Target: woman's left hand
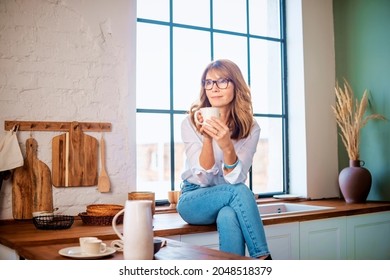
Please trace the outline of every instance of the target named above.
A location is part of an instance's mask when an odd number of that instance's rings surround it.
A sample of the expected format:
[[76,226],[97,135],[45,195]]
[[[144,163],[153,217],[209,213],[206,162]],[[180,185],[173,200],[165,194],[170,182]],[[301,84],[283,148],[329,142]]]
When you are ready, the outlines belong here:
[[207,124],[204,124],[200,132],[205,133],[214,139],[222,150],[224,150],[224,147],[230,146],[231,142],[230,135],[230,131],[227,125],[223,123],[220,119],[214,117],[213,116],[211,120],[206,120]]

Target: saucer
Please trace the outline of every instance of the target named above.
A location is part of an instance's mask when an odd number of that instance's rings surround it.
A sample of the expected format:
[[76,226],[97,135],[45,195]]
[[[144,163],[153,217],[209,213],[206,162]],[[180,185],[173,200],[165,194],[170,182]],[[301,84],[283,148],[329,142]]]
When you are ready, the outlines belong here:
[[109,247],[108,246],[105,252],[94,255],[87,254],[82,252],[80,246],[75,246],[77,247],[69,247],[61,249],[58,253],[63,256],[75,259],[96,259],[103,258],[103,257],[111,255],[117,251],[113,248]]

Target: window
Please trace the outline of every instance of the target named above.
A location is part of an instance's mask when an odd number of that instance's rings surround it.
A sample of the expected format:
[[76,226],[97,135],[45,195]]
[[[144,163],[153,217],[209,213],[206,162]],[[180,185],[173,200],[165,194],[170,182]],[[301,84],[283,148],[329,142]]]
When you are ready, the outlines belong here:
[[254,111],[254,115],[261,127],[260,139],[250,175],[247,183],[254,192],[266,196],[287,191],[287,124],[285,75],[284,0],[143,0],[137,2],[137,83],[136,88],[137,124],[137,190],[155,191],[157,200],[167,199],[167,191],[180,188],[181,174],[185,159],[184,148],[181,140],[180,125],[192,103],[197,99],[200,88],[200,77],[207,64],[214,59],[227,58],[238,64],[251,87]]

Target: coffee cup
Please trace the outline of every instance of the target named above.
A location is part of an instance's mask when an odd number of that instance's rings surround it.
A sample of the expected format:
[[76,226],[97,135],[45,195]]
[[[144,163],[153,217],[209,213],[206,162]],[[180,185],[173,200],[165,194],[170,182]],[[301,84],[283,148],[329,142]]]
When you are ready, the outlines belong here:
[[142,191],[136,191],[128,193],[128,200],[151,200],[152,202],[151,206],[152,216],[155,214],[155,194],[154,192]]
[[80,247],[82,252],[85,252],[85,243],[88,241],[94,240],[98,240],[98,238],[96,237],[80,237],[79,240]]
[[103,253],[107,250],[107,245],[104,243],[99,239],[87,239],[84,243],[84,253],[90,255],[97,255]]
[[[195,122],[199,125],[203,125],[207,123],[206,121],[211,119],[213,117],[219,118],[220,116],[219,108],[213,107],[203,107],[196,111],[194,115]],[[198,114],[201,113],[203,120],[203,122],[199,122],[198,118]]]

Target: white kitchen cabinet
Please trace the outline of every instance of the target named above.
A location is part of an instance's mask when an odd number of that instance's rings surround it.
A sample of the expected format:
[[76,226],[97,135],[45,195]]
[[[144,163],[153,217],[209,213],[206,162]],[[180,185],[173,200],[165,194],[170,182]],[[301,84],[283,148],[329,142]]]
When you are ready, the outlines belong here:
[[218,233],[219,232],[216,231],[212,232],[207,232],[190,234],[178,235],[166,236],[163,238],[171,239],[194,245],[203,246],[213,249],[219,250],[219,240]]
[[1,244],[0,245],[0,260],[18,260],[19,258],[19,257],[15,250],[11,249],[10,248],[5,246]]
[[[299,225],[298,221],[293,223],[290,223],[266,226],[264,227],[268,244],[273,259],[287,260],[290,259],[299,259]],[[168,239],[174,239],[183,242],[195,245],[204,246],[213,249],[219,250],[219,241],[218,232],[211,232],[190,234],[170,236],[167,236]],[[247,249],[245,254],[249,256]]]
[[[390,211],[325,219],[270,225],[264,227],[269,248],[273,259],[278,260],[295,260],[299,259],[308,260],[334,260],[357,259],[368,259],[372,260],[379,259],[390,260]],[[169,236],[165,237],[192,244],[202,246],[218,250],[219,246],[218,232],[210,232]]]
[[390,211],[385,212],[381,212],[361,215],[351,216],[347,218],[347,259],[372,260],[390,260]]
[[281,224],[273,225],[269,225],[264,227],[265,232],[269,249],[271,253],[272,258],[276,260],[295,260],[299,259],[299,222],[294,222],[292,223]]
[[195,245],[204,246],[213,249],[219,250],[219,238],[218,233],[219,232],[215,231],[213,232],[197,233],[193,234],[189,234],[181,235],[181,242],[187,243]]
[[164,236],[164,238],[170,239],[178,241],[181,241],[181,236],[179,235],[173,235],[169,236]]
[[310,221],[300,222],[300,259],[307,260],[341,260],[346,259],[346,238],[347,240],[346,221],[347,217],[340,217],[336,218],[324,219]]

